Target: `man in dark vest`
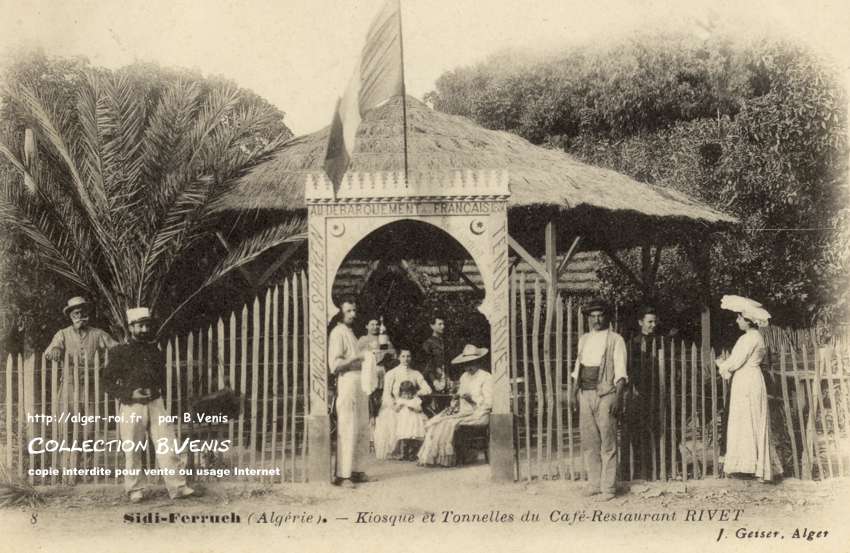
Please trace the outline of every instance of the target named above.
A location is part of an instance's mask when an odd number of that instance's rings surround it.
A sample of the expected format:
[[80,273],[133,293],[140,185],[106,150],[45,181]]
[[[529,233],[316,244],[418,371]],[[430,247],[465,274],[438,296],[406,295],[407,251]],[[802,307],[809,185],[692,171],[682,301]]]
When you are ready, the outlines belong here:
[[[156,464],[161,469],[169,469],[176,473],[163,476],[169,496],[174,500],[194,495],[194,490],[186,485],[185,476],[178,474],[182,465],[175,451],[175,435],[173,427],[165,421],[168,414],[162,396],[166,386],[165,355],[151,339],[152,323],[150,309],[143,307],[127,309],[130,338],[129,343],[117,345],[109,351],[109,360],[104,372],[105,391],[120,401],[119,435],[122,442],[131,441],[136,444],[143,443],[149,435],[148,448],[156,451]],[[138,503],[144,499],[142,463],[142,451],[134,447],[130,450],[125,449],[125,467],[128,473],[124,478],[124,486],[131,502]]]
[[[658,385],[657,362],[653,350],[661,345],[657,340],[657,328],[658,320],[655,308],[646,306],[638,312],[639,331],[630,340],[629,360],[630,364],[629,369],[630,391],[627,403],[627,438],[624,456],[627,465],[628,461],[627,455],[630,444],[635,462],[635,475],[647,479],[652,478],[652,443],[656,435],[658,419],[655,407],[651,402],[653,398],[652,388]],[[626,474],[630,473],[627,467]]]
[[580,337],[575,368],[572,374],[579,397],[581,445],[589,482],[585,495],[597,495],[600,502],[612,499],[616,492],[617,458],[617,415],[627,378],[627,356],[625,342],[621,336],[609,328],[609,308],[603,300],[594,299],[585,307],[584,312],[588,314],[588,323],[591,330]]

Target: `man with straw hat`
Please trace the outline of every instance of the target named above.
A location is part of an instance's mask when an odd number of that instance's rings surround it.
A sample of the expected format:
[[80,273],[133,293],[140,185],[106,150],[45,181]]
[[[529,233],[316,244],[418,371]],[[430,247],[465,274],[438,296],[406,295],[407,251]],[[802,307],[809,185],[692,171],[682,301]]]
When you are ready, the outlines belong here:
[[588,322],[591,330],[579,338],[575,369],[571,375],[574,380],[579,400],[581,445],[589,482],[585,495],[589,496],[598,495],[599,501],[607,501],[615,497],[616,489],[617,461],[617,421],[616,414],[621,402],[624,388],[627,381],[627,356],[625,342],[621,336],[609,328],[609,309],[607,303],[600,299],[594,299],[586,305],[584,311],[588,316]]
[[49,360],[59,361],[63,359],[66,353],[77,362],[83,363],[84,358],[87,365],[91,366],[96,352],[100,353],[102,362],[104,353],[118,343],[106,332],[98,328],[89,326],[90,305],[84,297],[79,296],[70,298],[62,312],[70,319],[71,324],[56,333],[45,351],[45,355]]
[[[179,474],[167,474],[163,476],[169,496],[173,499],[184,498],[195,494],[194,490],[186,485],[185,477],[178,473],[182,465],[175,451],[176,438],[173,428],[165,420],[170,413],[166,410],[162,396],[166,383],[165,355],[150,339],[152,335],[152,320],[150,310],[144,306],[126,310],[131,340],[126,344],[120,344],[112,349],[104,373],[105,390],[120,401],[119,435],[122,441],[131,441],[135,444],[144,443],[149,434],[150,440],[147,445],[155,450],[157,467]],[[136,447],[129,451],[125,450],[125,466],[127,470],[124,485],[131,502],[136,503],[144,500],[144,489],[142,485],[142,451]]]

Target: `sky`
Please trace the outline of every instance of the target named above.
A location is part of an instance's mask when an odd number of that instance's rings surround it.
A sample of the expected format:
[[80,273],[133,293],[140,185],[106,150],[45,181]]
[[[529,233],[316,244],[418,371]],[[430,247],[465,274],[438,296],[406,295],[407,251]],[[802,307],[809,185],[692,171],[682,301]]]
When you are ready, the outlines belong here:
[[[0,55],[20,47],[41,47],[50,54],[87,57],[93,64],[114,69],[137,60],[200,70],[204,74],[222,75],[259,94],[285,112],[287,125],[298,135],[329,125],[335,104],[352,73],[368,24],[384,0],[51,0],[0,0]],[[544,52],[575,44],[598,44],[640,29],[679,28],[698,34],[703,32],[700,23],[713,19],[743,36],[763,32],[792,37],[831,57],[850,76],[850,8],[845,0],[752,0],[748,1],[596,0],[401,0],[407,93],[420,97],[433,88],[436,77],[448,70],[480,61],[508,47]]]

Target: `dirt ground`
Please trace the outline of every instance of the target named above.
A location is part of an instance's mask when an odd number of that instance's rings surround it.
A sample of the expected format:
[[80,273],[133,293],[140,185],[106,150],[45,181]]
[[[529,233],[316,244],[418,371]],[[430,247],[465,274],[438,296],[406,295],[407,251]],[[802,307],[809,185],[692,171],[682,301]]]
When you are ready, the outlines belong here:
[[[587,551],[593,544],[609,551],[772,551],[850,552],[850,479],[806,483],[791,478],[773,486],[738,480],[709,480],[686,483],[631,483],[612,502],[598,503],[580,496],[581,482],[549,481],[492,484],[487,465],[450,469],[423,469],[408,463],[388,462],[371,465],[369,473],[378,480],[349,491],[320,483],[267,486],[220,481],[206,484],[204,497],[172,502],[160,485],[144,504],[130,505],[117,485],[43,488],[44,504],[34,508],[0,510],[0,552],[100,551],[161,553],[171,551],[187,553],[261,551],[267,553],[289,551],[426,551]],[[149,514],[222,515],[234,512],[240,517],[240,523],[128,523],[124,519]],[[640,514],[668,517],[665,521],[623,520]],[[777,533],[771,537],[746,537],[748,532]],[[808,541],[809,531],[822,533]],[[522,520],[532,514],[539,520]]]

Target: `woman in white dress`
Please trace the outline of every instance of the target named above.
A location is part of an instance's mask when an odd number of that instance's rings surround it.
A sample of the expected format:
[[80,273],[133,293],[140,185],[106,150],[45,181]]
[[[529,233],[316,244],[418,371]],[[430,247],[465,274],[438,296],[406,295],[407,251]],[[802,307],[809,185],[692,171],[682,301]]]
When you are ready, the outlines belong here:
[[464,372],[460,379],[457,397],[453,400],[451,405],[426,423],[425,437],[418,453],[418,461],[420,466],[434,466],[453,467],[459,462],[455,445],[456,432],[460,426],[477,427],[488,426],[493,403],[493,384],[492,375],[483,369],[483,360],[489,349],[467,344],[462,353],[453,359],[452,364],[463,367]]
[[376,458],[384,460],[396,458],[396,447],[397,443],[396,430],[397,425],[395,404],[400,395],[400,386],[403,381],[411,381],[418,386],[417,396],[426,396],[431,393],[431,389],[420,372],[410,368],[412,357],[410,350],[402,348],[399,352],[398,366],[386,372],[380,409],[376,420],[374,442]]
[[769,481],[783,472],[771,440],[767,391],[760,365],[765,355],[765,343],[757,327],[766,326],[770,315],[759,303],[739,296],[723,296],[721,307],[738,313],[737,324],[744,333],[737,341],[731,353],[727,358],[716,361],[720,375],[727,380],[733,376],[730,393],[730,403],[727,427],[727,446],[723,470],[728,474],[736,473],[752,475],[762,481]]

